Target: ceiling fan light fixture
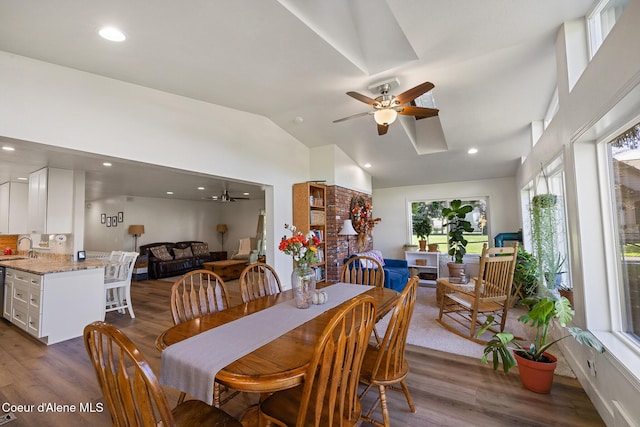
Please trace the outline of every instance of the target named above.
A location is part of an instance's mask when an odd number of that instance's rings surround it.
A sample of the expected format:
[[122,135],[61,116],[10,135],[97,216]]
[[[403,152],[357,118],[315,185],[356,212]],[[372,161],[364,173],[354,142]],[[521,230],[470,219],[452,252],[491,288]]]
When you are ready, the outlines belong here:
[[397,119],[397,113],[394,109],[386,108],[377,110],[374,114],[374,119],[378,125],[390,125]]

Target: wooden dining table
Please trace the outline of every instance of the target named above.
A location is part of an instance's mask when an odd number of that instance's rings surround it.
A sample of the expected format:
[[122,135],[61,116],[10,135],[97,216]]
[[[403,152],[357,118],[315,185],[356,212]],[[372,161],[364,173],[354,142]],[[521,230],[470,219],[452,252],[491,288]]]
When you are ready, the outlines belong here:
[[[238,359],[218,371],[215,377],[216,381],[235,390],[246,392],[268,393],[290,388],[302,383],[303,379],[317,342],[325,327],[333,316],[340,308],[342,304],[325,312]],[[273,306],[293,299],[293,291],[287,290],[276,295],[263,297],[248,303],[239,305],[214,313],[208,314],[174,326],[163,332],[156,340],[156,347],[161,351],[172,345],[222,325]],[[364,293],[374,297],[376,304],[377,321],[393,308],[399,296],[398,292],[389,288],[372,287]]]

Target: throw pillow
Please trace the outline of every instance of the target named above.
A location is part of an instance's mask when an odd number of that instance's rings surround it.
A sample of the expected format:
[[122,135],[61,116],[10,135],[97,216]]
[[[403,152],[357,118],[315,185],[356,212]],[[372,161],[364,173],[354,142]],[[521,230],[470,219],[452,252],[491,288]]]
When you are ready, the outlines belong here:
[[174,248],[173,250],[175,258],[176,259],[189,258],[195,256],[193,255],[191,247],[188,247],[184,249]]
[[[360,256],[366,256],[374,259],[379,262],[381,266],[385,265],[383,257],[381,251],[377,250],[372,250],[357,254]],[[364,268],[371,268],[374,266],[370,265],[372,266],[367,266]]]
[[192,251],[194,256],[208,256],[209,254],[208,244],[206,243],[192,243],[191,246]]
[[154,256],[154,257],[158,258],[163,261],[173,260],[173,256],[168,252],[166,246],[157,246],[149,249]]

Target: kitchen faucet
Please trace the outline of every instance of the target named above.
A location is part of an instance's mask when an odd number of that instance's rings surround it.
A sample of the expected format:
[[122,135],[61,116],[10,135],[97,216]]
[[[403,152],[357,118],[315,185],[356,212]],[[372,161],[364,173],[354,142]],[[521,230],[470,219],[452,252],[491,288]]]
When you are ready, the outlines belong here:
[[33,243],[32,239],[28,236],[24,235],[18,239],[16,246],[19,247],[21,241],[25,239],[29,240],[29,248],[27,252],[27,256],[30,258],[36,258],[37,256],[36,251],[32,248]]

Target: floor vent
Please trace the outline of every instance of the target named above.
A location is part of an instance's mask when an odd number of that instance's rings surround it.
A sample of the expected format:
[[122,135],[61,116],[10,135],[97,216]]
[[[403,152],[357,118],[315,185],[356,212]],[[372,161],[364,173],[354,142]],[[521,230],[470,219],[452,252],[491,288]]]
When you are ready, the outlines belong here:
[[0,425],[3,425],[8,423],[11,421],[15,420],[17,418],[14,413],[8,412],[10,413],[5,413],[1,415],[0,416]]

